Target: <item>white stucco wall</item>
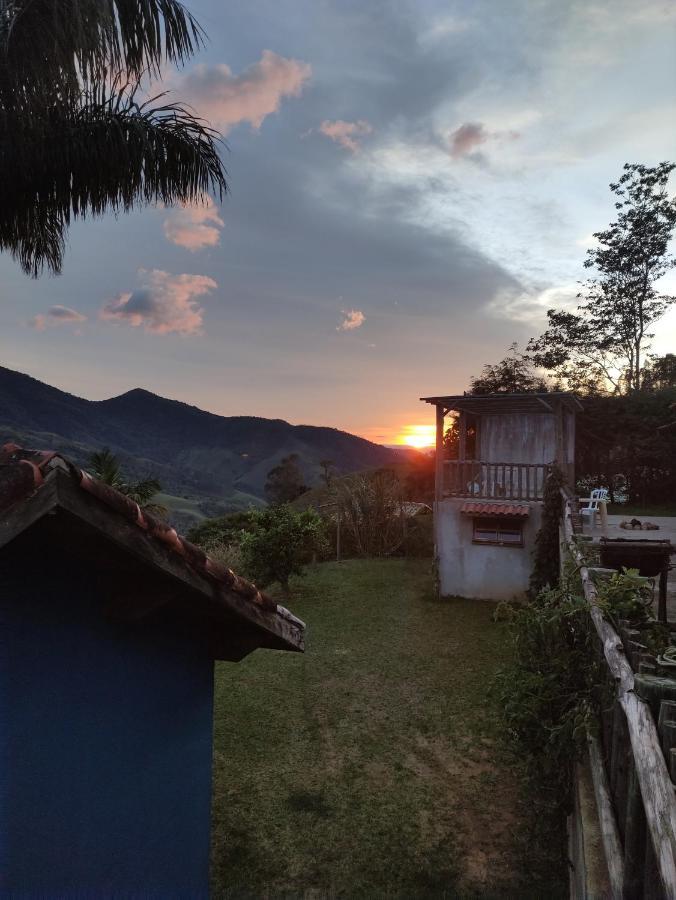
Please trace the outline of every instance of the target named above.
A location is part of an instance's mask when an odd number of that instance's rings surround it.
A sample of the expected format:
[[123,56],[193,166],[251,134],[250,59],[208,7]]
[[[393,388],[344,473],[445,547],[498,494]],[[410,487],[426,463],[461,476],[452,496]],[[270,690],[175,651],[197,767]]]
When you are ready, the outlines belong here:
[[439,502],[435,511],[435,523],[441,594],[445,596],[455,595],[470,598],[500,600],[509,600],[523,595],[528,587],[536,535],[540,527],[542,504],[538,502],[525,503],[531,511],[523,525],[524,547],[514,547],[472,543],[473,525],[471,517],[460,513],[460,509],[467,500],[462,498],[448,498]]

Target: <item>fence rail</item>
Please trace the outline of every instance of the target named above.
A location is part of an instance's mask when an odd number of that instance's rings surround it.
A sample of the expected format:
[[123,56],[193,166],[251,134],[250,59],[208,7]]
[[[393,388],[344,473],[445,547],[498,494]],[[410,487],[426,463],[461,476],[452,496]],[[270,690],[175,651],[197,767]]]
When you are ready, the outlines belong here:
[[474,460],[443,460],[443,488],[442,495],[448,497],[473,497],[483,499],[541,500],[547,475],[551,467],[545,464],[505,463]]
[[599,637],[608,672],[608,683],[614,687],[614,702],[604,713],[600,731],[602,743],[593,736],[589,737],[589,758],[593,779],[602,838],[614,899],[646,897],[676,898],[676,797],[663,752],[657,726],[649,705],[636,691],[635,677],[619,634],[605,618],[598,604],[596,588],[584,558],[575,540],[573,522],[574,511],[572,499],[563,491],[564,505],[562,525],[563,541],[578,568],[593,623]]

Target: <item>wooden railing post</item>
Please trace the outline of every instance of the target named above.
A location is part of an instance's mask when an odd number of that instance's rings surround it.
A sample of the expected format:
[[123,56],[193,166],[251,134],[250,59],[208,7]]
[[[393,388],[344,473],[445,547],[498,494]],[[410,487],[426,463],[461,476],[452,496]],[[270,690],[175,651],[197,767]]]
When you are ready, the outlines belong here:
[[[616,698],[625,716],[631,751],[631,758],[639,788],[648,831],[650,838],[646,860],[652,865],[653,858],[665,897],[676,898],[676,797],[662,749],[656,725],[648,705],[635,691],[634,673],[626,657],[620,636],[605,618],[598,603],[597,592],[584,558],[575,541],[570,497],[564,489],[562,493],[564,500],[563,529],[569,551],[577,567],[594,626],[601,642],[605,659],[616,687]],[[634,846],[632,866],[639,865],[640,850]],[[635,792],[628,791],[627,808],[636,801]],[[645,868],[642,881],[646,887],[650,880],[650,872]],[[630,880],[635,884],[639,877],[634,870]],[[625,827],[625,842],[629,830]]]

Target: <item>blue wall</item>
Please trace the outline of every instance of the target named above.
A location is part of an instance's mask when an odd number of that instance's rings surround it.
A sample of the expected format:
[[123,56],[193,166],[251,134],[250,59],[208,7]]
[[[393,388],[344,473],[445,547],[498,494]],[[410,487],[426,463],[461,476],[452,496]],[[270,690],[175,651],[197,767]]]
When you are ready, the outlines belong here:
[[209,655],[185,634],[179,624],[158,616],[153,624],[116,624],[106,613],[106,606],[134,583],[133,576],[116,577],[115,573],[34,543],[29,549],[17,541],[0,551],[0,895],[31,897],[207,897],[211,784],[213,663]]

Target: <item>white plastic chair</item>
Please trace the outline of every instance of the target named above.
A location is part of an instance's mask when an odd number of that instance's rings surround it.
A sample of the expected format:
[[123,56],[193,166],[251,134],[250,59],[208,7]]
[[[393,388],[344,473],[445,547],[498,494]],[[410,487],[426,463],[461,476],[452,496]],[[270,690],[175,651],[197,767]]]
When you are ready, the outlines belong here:
[[588,516],[590,519],[590,526],[595,528],[597,512],[599,513],[602,506],[604,507],[608,497],[608,488],[599,488],[591,491],[590,498],[581,498],[580,503],[587,503],[587,507],[580,506],[579,512],[582,517]]

